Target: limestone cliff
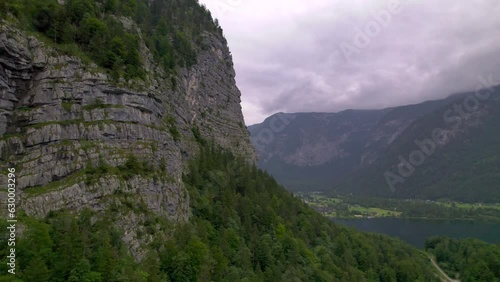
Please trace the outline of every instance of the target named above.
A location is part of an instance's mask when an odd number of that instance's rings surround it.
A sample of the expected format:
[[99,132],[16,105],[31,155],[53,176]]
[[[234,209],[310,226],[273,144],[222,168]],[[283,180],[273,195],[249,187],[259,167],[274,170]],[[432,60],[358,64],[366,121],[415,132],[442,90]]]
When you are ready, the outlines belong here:
[[[6,167],[15,167],[17,172],[17,197],[21,207],[28,215],[43,216],[50,211],[64,209],[78,211],[83,209],[104,210],[112,206],[123,205],[125,198],[133,205],[175,220],[184,220],[189,217],[189,196],[183,187],[182,176],[186,161],[197,153],[196,139],[214,140],[218,144],[250,159],[255,159],[243,118],[240,105],[240,93],[235,84],[235,74],[230,53],[224,38],[218,34],[203,31],[203,48],[196,46],[198,53],[197,64],[189,68],[178,68],[175,79],[168,78],[154,59],[144,42],[140,42],[141,63],[146,73],[144,80],[113,80],[99,67],[78,57],[64,55],[45,40],[42,35],[30,34],[4,21],[0,28],[0,148],[1,170],[6,171]],[[131,242],[141,222],[140,214],[119,220]],[[1,183],[6,183],[4,172]]]

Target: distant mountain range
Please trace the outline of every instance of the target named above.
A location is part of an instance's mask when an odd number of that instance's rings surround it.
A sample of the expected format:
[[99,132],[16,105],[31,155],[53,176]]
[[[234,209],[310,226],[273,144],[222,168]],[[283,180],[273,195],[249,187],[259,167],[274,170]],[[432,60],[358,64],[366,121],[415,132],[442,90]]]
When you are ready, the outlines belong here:
[[266,119],[263,123],[250,126],[249,130],[259,158],[259,166],[269,172],[290,191],[323,191],[395,198],[448,199],[470,202],[500,202],[500,85],[476,92],[459,93],[443,99],[412,105],[375,110],[348,110],[337,113],[314,113],[276,114]]

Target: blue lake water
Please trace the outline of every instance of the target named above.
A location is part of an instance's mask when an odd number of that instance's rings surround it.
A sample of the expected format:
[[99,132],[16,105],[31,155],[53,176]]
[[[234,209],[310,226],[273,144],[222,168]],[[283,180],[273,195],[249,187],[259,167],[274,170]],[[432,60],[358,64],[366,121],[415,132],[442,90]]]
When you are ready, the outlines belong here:
[[476,238],[487,242],[496,244],[500,243],[500,223],[477,222],[473,221],[443,220],[419,219],[387,218],[377,218],[373,219],[333,219],[334,222],[343,225],[353,227],[360,231],[381,233],[399,238],[418,248],[424,248],[425,239],[431,236],[446,236],[454,238]]

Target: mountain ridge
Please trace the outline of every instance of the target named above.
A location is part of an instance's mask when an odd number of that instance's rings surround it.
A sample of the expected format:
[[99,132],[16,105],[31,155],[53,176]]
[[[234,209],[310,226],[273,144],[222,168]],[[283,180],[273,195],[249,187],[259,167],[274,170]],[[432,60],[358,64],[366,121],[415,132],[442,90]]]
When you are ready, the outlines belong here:
[[270,116],[266,117],[262,122],[249,125],[246,127],[254,127],[259,125],[266,124],[266,120],[267,120],[277,115],[284,115],[307,114],[338,114],[349,111],[357,111],[361,112],[366,111],[378,111],[391,110],[396,108],[409,107],[414,106],[431,103],[433,102],[440,101],[453,100],[464,96],[472,92],[470,91],[457,92],[459,93],[450,94],[440,99],[431,100],[431,99],[420,102],[400,105],[401,106],[394,106],[379,108],[370,108],[366,109],[348,108],[343,110],[332,112],[327,112],[323,111],[319,112],[310,111],[300,112],[279,112],[275,113]]
[[[358,185],[368,186],[369,180],[364,184],[360,184],[354,180],[364,176],[357,172],[371,166],[383,159],[395,142],[402,138],[414,123],[433,115],[442,108],[453,108],[455,104],[465,101],[476,92],[462,92],[450,95],[443,99],[427,101],[417,104],[407,105],[376,110],[348,110],[335,113],[310,113],[278,114],[267,118],[263,123],[249,127],[252,137],[252,141],[258,152],[259,166],[275,176],[279,182],[292,191],[316,190],[333,191],[348,193],[361,189],[348,184],[346,178]],[[272,130],[271,121],[281,115],[288,121],[280,130]],[[307,157],[309,164],[302,159],[297,162],[298,156]],[[370,193],[370,189],[363,187],[363,193]],[[490,103],[494,99],[489,99],[486,103]],[[398,163],[396,158],[393,163]],[[379,171],[380,176],[384,173]]]

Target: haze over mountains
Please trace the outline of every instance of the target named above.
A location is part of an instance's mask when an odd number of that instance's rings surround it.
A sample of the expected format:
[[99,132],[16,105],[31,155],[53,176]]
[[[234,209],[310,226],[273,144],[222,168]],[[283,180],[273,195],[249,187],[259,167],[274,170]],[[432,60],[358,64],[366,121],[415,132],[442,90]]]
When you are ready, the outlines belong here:
[[498,129],[500,118],[499,86],[484,89],[478,92],[471,92],[452,95],[445,99],[430,101],[418,104],[375,110],[348,110],[337,113],[315,113],[277,114],[267,118],[264,122],[249,127],[253,143],[258,152],[259,166],[270,173],[290,191],[325,191],[337,193],[403,198],[440,199],[445,198],[469,202],[498,202],[500,198],[500,172],[500,135]]

